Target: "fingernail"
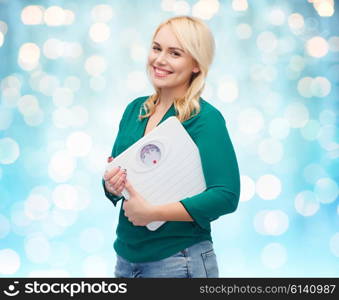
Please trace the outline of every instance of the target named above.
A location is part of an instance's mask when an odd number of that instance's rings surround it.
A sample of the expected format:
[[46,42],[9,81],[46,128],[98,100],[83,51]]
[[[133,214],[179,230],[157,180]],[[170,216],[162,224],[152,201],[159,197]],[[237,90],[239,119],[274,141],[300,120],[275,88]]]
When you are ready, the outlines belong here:
[[110,158],[109,156],[107,160],[109,164],[111,162],[113,161],[113,157],[111,155]]
[[127,169],[124,168],[123,171],[125,173],[127,173]]

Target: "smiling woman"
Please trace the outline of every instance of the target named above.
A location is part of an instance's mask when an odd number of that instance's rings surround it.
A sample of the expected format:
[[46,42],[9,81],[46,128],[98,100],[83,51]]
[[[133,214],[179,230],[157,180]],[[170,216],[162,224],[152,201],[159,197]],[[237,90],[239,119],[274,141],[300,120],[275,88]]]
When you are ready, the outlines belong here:
[[[193,73],[199,73],[199,67],[190,54],[186,53],[180,46],[180,43],[174,34],[173,31],[169,25],[164,25],[157,33],[153,42],[154,45],[148,58],[148,62],[152,80],[154,86],[158,88],[162,88],[163,93],[167,90],[170,95],[177,96],[183,94],[183,91],[187,90],[189,81]],[[162,101],[170,101],[163,98]]]
[[[218,277],[218,266],[212,243],[210,223],[221,216],[236,211],[240,193],[240,179],[236,156],[222,114],[212,105],[200,97],[204,87],[206,77],[214,55],[214,39],[207,25],[198,18],[186,16],[178,16],[170,19],[159,25],[153,36],[146,67],[149,78],[155,89],[154,95],[140,97],[128,104],[119,125],[119,131],[112,152],[112,158],[117,156],[169,117],[176,116],[189,134],[199,150],[207,190],[194,196],[167,204],[157,205],[151,204],[139,194],[128,180],[128,171],[115,168],[104,174],[103,184],[106,195],[116,207],[118,201],[122,200],[116,239],[114,246],[117,256],[115,277]],[[144,161],[148,164],[155,164],[162,154],[153,146],[145,149]],[[145,225],[154,221],[165,221],[167,222],[155,231],[149,231]],[[129,196],[127,200],[121,193],[123,189],[127,189]]]
[[146,69],[149,77],[156,91],[144,104],[144,109],[149,112],[139,118],[146,118],[153,115],[156,111],[155,104],[158,106],[158,110],[167,110],[173,102],[178,113],[178,119],[182,122],[190,118],[193,110],[198,113],[200,108],[199,103],[199,97],[203,90],[208,70],[213,60],[215,44],[214,39],[207,25],[197,18],[193,17],[182,17],[178,16],[168,20],[159,25],[152,38],[152,47],[149,54]]

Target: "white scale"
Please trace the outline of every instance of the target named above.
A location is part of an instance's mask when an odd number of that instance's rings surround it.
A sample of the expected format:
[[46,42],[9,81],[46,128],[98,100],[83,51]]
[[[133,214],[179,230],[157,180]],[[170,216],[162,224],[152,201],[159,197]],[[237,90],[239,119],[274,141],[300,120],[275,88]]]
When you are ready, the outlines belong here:
[[[137,192],[146,200],[152,204],[159,205],[179,201],[205,191],[206,187],[198,148],[178,119],[174,116],[168,118],[146,135],[140,139],[119,155],[111,162],[107,166],[106,170],[110,170],[114,167],[120,166],[127,169],[127,178]],[[166,222],[164,221],[155,221],[146,225],[148,229],[154,231]],[[125,188],[121,193],[127,200],[130,196]]]

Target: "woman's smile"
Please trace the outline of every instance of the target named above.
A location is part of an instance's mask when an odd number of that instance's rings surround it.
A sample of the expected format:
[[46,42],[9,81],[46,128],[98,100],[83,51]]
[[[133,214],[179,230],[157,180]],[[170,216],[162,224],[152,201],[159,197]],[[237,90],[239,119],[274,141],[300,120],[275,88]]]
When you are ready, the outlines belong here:
[[163,78],[168,76],[169,75],[173,73],[173,72],[168,71],[160,68],[156,67],[153,66],[154,73],[155,77]]

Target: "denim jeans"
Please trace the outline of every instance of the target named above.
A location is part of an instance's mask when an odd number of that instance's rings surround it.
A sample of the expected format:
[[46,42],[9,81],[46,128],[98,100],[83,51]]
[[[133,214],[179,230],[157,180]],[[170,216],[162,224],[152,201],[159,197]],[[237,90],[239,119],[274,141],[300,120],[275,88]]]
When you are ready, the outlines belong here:
[[137,263],[132,263],[117,255],[117,260],[115,268],[115,277],[118,278],[196,278],[200,277],[201,278],[218,277],[218,267],[215,252],[214,254],[213,244],[208,240],[195,244],[167,258],[156,261]]

